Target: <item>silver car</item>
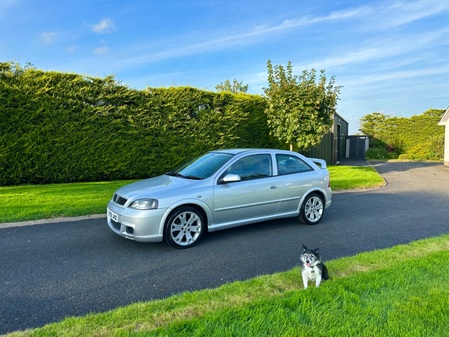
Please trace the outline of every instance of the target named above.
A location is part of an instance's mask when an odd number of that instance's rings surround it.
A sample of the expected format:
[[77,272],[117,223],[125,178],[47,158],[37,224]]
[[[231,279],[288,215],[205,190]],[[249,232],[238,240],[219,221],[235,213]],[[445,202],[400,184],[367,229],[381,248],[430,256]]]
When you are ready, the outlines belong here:
[[142,242],[159,242],[164,241],[177,248],[187,248],[196,245],[206,231],[210,232],[267,220],[298,216],[306,224],[315,225],[322,219],[325,209],[331,205],[331,193],[329,174],[324,160],[309,158],[295,152],[267,149],[229,149],[209,152],[166,174],[127,185],[117,190],[107,207],[107,222],[110,229],[122,237]]

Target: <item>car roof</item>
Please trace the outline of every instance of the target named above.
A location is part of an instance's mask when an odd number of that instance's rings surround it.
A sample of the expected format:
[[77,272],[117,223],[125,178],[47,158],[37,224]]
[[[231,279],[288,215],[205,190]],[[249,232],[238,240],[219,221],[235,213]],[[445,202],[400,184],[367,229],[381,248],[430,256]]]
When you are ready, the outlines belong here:
[[267,151],[272,151],[272,149],[265,149],[259,148],[261,149],[253,148],[232,148],[228,149],[222,149],[211,151],[212,152],[221,153],[225,153],[234,155],[246,152],[250,152]]
[[247,152],[256,152],[254,153],[261,152],[268,152],[287,153],[292,153],[292,152],[285,150],[266,148],[232,148],[228,149],[222,149],[211,151],[211,152],[232,154],[234,155]]
[[236,154],[247,151],[250,149],[236,148],[232,148],[234,149],[224,149],[214,150],[210,152],[227,153],[232,154]]

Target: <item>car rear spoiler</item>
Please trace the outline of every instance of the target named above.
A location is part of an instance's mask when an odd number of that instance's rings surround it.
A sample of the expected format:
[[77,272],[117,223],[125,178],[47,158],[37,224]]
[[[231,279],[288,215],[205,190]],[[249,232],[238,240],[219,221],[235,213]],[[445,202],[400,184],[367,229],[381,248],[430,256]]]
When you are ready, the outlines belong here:
[[322,169],[326,169],[327,167],[326,161],[322,159],[314,158],[309,158],[309,159]]

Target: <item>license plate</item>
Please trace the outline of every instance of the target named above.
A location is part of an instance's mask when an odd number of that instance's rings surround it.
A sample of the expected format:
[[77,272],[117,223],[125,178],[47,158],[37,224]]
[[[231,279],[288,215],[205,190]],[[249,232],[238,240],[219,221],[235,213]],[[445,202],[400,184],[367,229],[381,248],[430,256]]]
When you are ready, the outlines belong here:
[[115,213],[108,209],[108,214],[111,220],[116,221],[114,222],[118,222],[118,214]]

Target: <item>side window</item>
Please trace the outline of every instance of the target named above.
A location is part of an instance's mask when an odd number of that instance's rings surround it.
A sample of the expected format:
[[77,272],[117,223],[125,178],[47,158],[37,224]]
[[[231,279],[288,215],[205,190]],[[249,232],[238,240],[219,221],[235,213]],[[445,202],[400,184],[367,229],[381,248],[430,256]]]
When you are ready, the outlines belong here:
[[309,166],[306,162],[297,157],[288,155],[282,155],[278,154],[276,157],[278,172],[279,175],[283,175],[313,171],[313,168]]
[[261,178],[268,177],[272,176],[272,170],[271,157],[267,154],[261,155],[253,155],[242,158],[230,166],[226,174],[236,174],[240,176],[241,180],[248,180]]

